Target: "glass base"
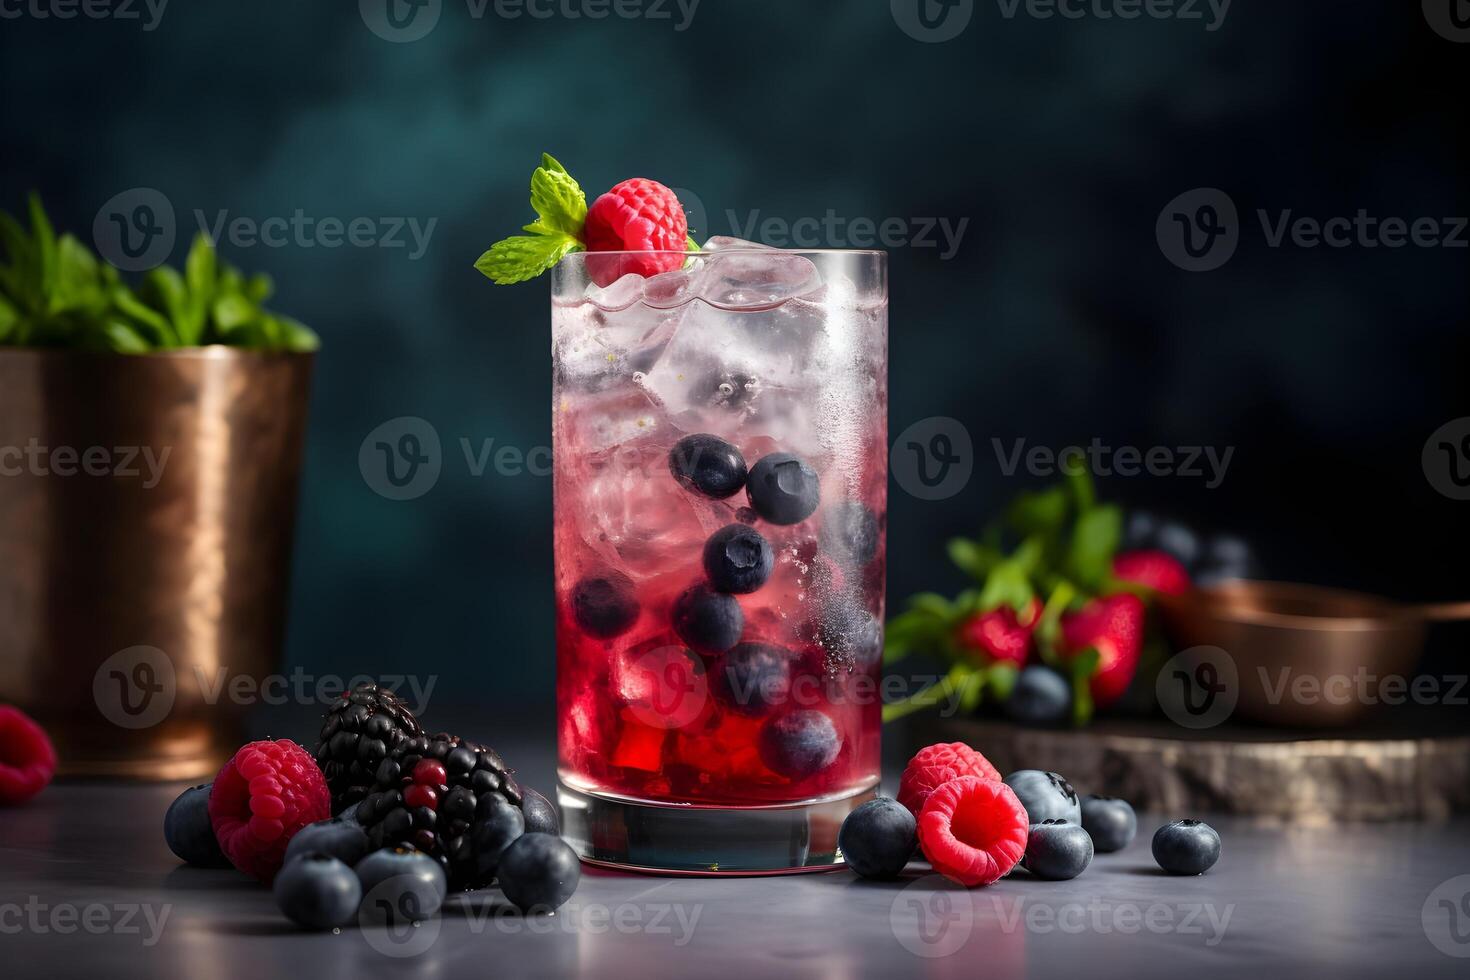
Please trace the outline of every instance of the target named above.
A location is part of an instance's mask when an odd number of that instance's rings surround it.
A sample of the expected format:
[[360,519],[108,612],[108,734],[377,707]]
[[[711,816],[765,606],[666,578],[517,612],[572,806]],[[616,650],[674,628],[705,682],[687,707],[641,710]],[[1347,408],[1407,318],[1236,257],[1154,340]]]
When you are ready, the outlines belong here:
[[657,803],[590,793],[558,784],[563,837],[586,862],[638,872],[703,876],[780,874],[834,869],[844,865],[837,843],[838,834],[847,813],[876,796],[876,785],[846,796],[786,805],[736,808]]

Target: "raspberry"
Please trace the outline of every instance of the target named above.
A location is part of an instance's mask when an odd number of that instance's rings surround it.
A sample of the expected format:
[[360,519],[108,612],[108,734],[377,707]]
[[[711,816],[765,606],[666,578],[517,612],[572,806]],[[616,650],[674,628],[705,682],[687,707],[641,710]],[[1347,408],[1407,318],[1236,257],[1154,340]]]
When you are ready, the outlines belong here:
[[57,766],[57,756],[49,738],[36,722],[19,710],[10,706],[0,706],[0,804],[19,804],[35,796],[51,782]]
[[922,852],[937,872],[967,887],[991,884],[1007,874],[1024,856],[1029,832],[1027,813],[1011,789],[1002,782],[974,776],[964,776],[947,782],[930,794],[918,819],[917,834]]
[[208,806],[210,820],[223,852],[237,869],[269,883],[282,865],[289,840],[304,826],[331,817],[330,795],[323,774],[310,754],[291,740],[253,742],[243,746],[215,777]]
[[[588,251],[628,251],[685,252],[688,238],[687,216],[673,191],[658,182],[643,178],[635,178],[619,183],[593,203],[587,212],[583,235]],[[646,256],[588,257],[587,270],[599,285],[605,286],[630,273],[647,277],[680,268],[684,261],[683,255],[655,254]]]
[[963,742],[934,744],[920,750],[907,765],[901,779],[898,800],[918,817],[923,809],[927,799],[932,792],[949,781],[962,776],[976,776],[991,780],[1001,780],[1001,775],[982,754]]

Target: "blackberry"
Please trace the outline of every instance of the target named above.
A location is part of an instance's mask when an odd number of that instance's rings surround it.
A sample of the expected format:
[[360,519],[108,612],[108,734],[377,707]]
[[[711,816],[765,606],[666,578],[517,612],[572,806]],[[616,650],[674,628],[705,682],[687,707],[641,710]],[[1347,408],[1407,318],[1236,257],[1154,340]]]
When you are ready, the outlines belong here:
[[424,734],[420,724],[401,699],[391,691],[365,681],[335,700],[324,716],[314,755],[326,778],[332,801],[332,813],[336,815],[364,798],[373,788],[377,769],[386,756],[404,740]]
[[439,861],[455,888],[474,888],[489,884],[496,876],[501,852],[524,832],[523,793],[496,750],[456,736],[442,733],[403,739],[378,766],[374,789],[356,810],[374,849],[407,845]]

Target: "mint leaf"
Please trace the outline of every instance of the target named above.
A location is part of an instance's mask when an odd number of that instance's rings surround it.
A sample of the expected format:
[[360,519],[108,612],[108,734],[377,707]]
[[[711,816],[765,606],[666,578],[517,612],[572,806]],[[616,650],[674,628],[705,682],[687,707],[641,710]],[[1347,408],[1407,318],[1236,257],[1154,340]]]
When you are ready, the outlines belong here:
[[1035,592],[1023,564],[1013,560],[1008,560],[995,567],[987,578],[978,603],[982,611],[990,611],[1007,604],[1020,614],[1029,607]]
[[1100,655],[1096,648],[1088,647],[1070,658],[1066,665],[1071,677],[1073,693],[1073,723],[1078,727],[1085,726],[1092,717],[1094,706],[1090,691],[1090,679],[1098,669],[1100,662]]
[[996,701],[1002,703],[1009,699],[1012,693],[1019,674],[1019,668],[1016,664],[1005,661],[994,661],[986,670],[986,678],[987,686],[994,696]]
[[959,569],[979,581],[984,581],[992,569],[1003,560],[1002,554],[995,549],[966,538],[956,538],[949,541],[947,548],[950,559]]
[[561,234],[580,240],[587,212],[587,205],[583,191],[575,180],[564,171],[542,168],[534,171],[531,182],[531,203],[538,216],[538,220],[524,228],[529,233],[550,235]]
[[579,241],[567,235],[531,235],[511,237],[496,243],[476,261],[475,267],[494,282],[503,285],[518,283],[537,277],[552,267],[567,254],[582,247]]
[[1010,528],[1023,537],[1039,535],[1046,537],[1060,533],[1069,517],[1070,499],[1066,487],[1058,486],[1044,491],[1024,492],[1015,499],[1007,512],[1006,521]]
[[1075,526],[1066,561],[1066,570],[1075,581],[1091,591],[1098,591],[1109,576],[1113,557],[1120,543],[1122,534],[1122,511],[1115,505],[1102,505],[1080,514]]
[[587,210],[585,194],[561,163],[549,154],[543,153],[541,165],[533,172],[530,184],[531,205],[537,216],[535,221],[522,227],[527,235],[513,236],[497,242],[476,261],[475,267],[497,284],[513,284],[537,277],[552,267],[570,252],[584,248],[582,240]]

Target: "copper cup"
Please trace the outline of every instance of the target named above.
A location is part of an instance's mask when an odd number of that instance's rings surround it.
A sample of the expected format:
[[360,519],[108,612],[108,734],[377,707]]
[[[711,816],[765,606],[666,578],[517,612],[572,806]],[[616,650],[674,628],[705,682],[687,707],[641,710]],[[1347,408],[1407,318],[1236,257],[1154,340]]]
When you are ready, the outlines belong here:
[[[1237,716],[1260,723],[1288,727],[1324,728],[1350,724],[1366,713],[1378,697],[1373,689],[1385,678],[1413,678],[1429,622],[1470,619],[1470,603],[1411,605],[1363,593],[1296,583],[1237,580],[1175,596],[1161,595],[1157,599],[1167,635],[1187,656],[1190,649],[1218,647],[1231,656],[1238,674]],[[1370,697],[1314,697],[1305,701],[1284,691],[1279,680],[1285,667],[1293,683],[1304,677],[1320,692],[1336,679],[1364,677]]]
[[195,778],[215,771],[242,738],[244,705],[231,696],[227,678],[244,674],[258,681],[279,670],[294,518],[313,356],[208,347],[138,356],[35,350],[0,350],[0,698],[37,717],[57,744],[62,774],[167,779]]

